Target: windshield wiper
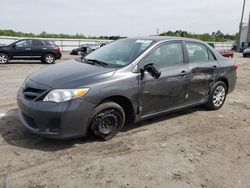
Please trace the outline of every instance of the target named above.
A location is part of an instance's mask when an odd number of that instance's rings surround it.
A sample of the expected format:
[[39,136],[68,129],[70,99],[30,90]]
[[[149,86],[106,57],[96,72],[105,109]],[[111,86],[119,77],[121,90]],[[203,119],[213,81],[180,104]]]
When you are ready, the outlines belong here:
[[89,62],[93,62],[94,64],[98,64],[104,67],[108,66],[108,64],[99,60],[93,59],[88,59],[84,58],[85,61]]
[[89,64],[94,65],[96,63],[88,61],[85,57],[81,57],[76,59],[78,61],[79,61]]

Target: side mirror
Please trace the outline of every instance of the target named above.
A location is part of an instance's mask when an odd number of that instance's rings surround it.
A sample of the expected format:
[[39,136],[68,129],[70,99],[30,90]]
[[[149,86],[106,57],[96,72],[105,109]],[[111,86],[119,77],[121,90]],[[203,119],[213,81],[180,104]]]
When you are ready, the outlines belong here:
[[16,48],[16,44],[13,44],[12,47],[13,48],[15,49]]
[[145,67],[141,69],[141,71],[143,74],[145,70],[146,71],[155,79],[158,79],[160,77],[161,73],[158,68],[157,68],[155,64],[151,63],[152,64],[148,64],[144,66]]

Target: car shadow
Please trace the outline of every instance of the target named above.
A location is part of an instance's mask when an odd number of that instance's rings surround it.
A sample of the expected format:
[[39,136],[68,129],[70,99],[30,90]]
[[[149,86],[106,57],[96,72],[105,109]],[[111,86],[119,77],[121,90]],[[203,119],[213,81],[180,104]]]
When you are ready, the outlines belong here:
[[[7,112],[4,116],[0,118],[0,134],[5,141],[9,144],[15,146],[22,147],[28,149],[32,149],[51,152],[65,149],[75,147],[75,144],[83,144],[97,142],[103,142],[92,135],[87,136],[89,137],[82,138],[59,140],[51,139],[43,137],[33,134],[28,131],[22,126],[20,121],[18,117],[18,109],[16,108]],[[186,110],[181,111],[167,114],[163,115],[153,118],[149,119],[133,124],[124,126],[121,132],[127,132],[150,124],[159,122],[185,115],[204,110],[204,109],[200,107],[191,108]]]
[[132,130],[135,129],[151,124],[176,118],[182,116],[186,115],[199,111],[207,111],[206,109],[201,106],[197,106],[197,107],[190,108],[174,112],[168,113],[163,114],[155,117],[146,119],[142,121],[138,122],[134,124],[131,124],[125,125],[121,131],[122,132],[127,132]]
[[7,63],[7,65],[14,64],[45,64],[39,60],[26,60],[28,61],[24,60],[11,60],[11,61]]
[[39,136],[31,133],[22,126],[18,116],[18,110],[17,108],[9,111],[2,117],[0,119],[0,134],[3,139],[9,144],[15,146],[22,147],[28,149],[34,149],[44,151],[51,151],[51,152],[65,149],[74,147],[75,144],[82,144],[92,142],[96,142],[100,141],[91,137],[87,138],[83,138],[60,140],[51,139]]

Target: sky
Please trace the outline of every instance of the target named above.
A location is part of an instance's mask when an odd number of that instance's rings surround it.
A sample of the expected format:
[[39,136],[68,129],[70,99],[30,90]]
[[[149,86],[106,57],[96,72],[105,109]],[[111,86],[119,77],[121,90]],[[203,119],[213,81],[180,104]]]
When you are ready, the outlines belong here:
[[[180,29],[195,33],[210,33],[214,31],[220,30],[224,33],[234,34],[238,31],[243,1],[244,0],[70,0],[0,0],[0,29],[11,29],[17,31],[39,33],[45,31],[49,33],[63,33],[70,34],[81,33],[87,36],[113,35],[128,36],[144,36],[156,34],[157,28],[159,28],[160,33],[169,30],[175,31]],[[244,21],[248,22],[250,7],[250,0],[245,0],[247,1],[245,10]]]

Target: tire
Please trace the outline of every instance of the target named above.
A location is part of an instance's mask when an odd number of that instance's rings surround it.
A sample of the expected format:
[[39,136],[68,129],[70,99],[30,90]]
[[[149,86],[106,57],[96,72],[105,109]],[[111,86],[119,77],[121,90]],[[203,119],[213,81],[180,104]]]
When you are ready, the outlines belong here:
[[0,53],[0,64],[5,64],[9,62],[9,56],[8,55],[4,53]]
[[222,81],[218,81],[211,87],[209,95],[209,99],[206,105],[206,107],[210,110],[216,110],[220,109],[223,105],[226,99],[227,92],[227,88],[224,82]]
[[247,57],[247,54],[243,54],[243,57]]
[[52,64],[55,62],[55,56],[52,54],[48,54],[44,55],[44,57],[42,59],[42,61],[43,63]]
[[125,122],[125,113],[122,107],[118,104],[114,102],[108,101],[101,104],[95,108],[93,113],[90,119],[91,119],[91,129],[95,136],[96,136],[106,141],[112,139],[122,128]]

